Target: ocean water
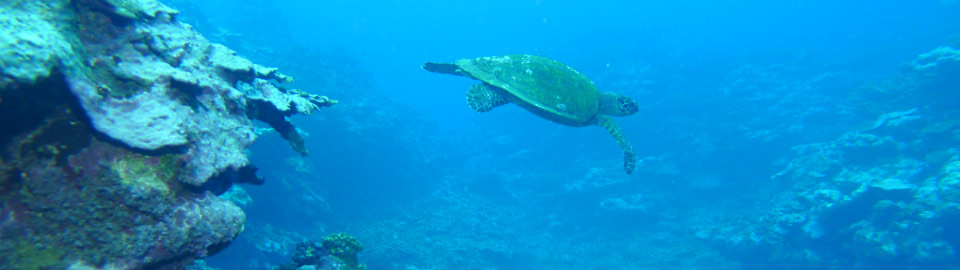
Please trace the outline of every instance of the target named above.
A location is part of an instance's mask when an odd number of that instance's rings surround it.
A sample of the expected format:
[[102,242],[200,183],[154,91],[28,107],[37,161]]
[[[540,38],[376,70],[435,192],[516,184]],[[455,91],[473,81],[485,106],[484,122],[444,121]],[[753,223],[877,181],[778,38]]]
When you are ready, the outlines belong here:
[[[960,267],[960,232],[954,227],[960,220],[960,101],[960,4],[953,1],[591,1],[545,0],[433,1],[422,0],[324,1],[171,0],[165,2],[183,12],[178,18],[192,25],[211,41],[222,43],[255,62],[276,67],[297,79],[291,86],[339,100],[339,105],[291,120],[305,133],[310,156],[300,157],[276,134],[263,135],[248,152],[267,182],[261,186],[242,186],[250,196],[244,233],[224,251],[203,260],[219,269],[266,269],[289,261],[299,242],[338,232],[350,233],[365,245],[359,259],[370,269],[955,269]],[[635,98],[640,112],[615,119],[638,155],[638,167],[632,175],[623,174],[621,150],[603,128],[560,126],[509,103],[482,114],[469,109],[464,94],[477,80],[427,72],[421,64],[509,54],[531,54],[555,59],[587,75],[599,89]],[[942,47],[940,57],[921,57]]]

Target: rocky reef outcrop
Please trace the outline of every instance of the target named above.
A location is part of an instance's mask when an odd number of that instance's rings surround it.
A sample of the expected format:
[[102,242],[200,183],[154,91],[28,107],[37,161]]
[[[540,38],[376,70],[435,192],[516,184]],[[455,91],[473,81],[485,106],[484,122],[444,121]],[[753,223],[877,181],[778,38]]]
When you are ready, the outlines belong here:
[[362,244],[354,237],[348,234],[342,233],[336,233],[324,237],[321,242],[303,241],[297,244],[296,251],[292,257],[292,261],[275,267],[274,269],[281,270],[362,270],[367,269],[365,265],[359,262],[357,255],[363,248]]
[[908,65],[907,72],[893,84],[900,95],[912,97],[914,105],[901,99],[887,106],[900,108],[880,115],[860,129],[842,134],[831,141],[793,146],[793,156],[786,161],[782,170],[770,178],[774,185],[783,187],[754,216],[701,227],[696,235],[739,261],[748,269],[873,269],[884,268],[907,269],[950,269],[958,263],[957,250],[960,246],[960,235],[955,225],[960,215],[957,201],[960,187],[960,151],[955,147],[960,140],[958,112],[955,102],[959,53],[947,46],[922,54]]
[[285,117],[297,114],[308,114],[320,108],[336,104],[335,100],[280,86],[293,79],[272,68],[257,65],[224,46],[211,43],[186,24],[176,21],[177,11],[153,0],[17,0],[0,2],[0,113],[4,119],[0,127],[0,264],[11,269],[136,269],[140,268],[177,269],[196,258],[208,256],[227,246],[243,229],[245,214],[234,204],[217,196],[235,183],[262,183],[244,150],[256,139],[253,120],[265,121],[302,154],[308,154],[302,136]]

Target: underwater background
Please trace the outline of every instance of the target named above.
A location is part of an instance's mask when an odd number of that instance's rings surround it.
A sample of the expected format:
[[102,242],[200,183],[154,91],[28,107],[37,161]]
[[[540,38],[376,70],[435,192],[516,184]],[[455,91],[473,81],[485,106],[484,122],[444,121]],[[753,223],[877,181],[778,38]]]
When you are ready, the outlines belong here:
[[[451,1],[406,0],[324,1],[166,0],[161,2],[181,12],[176,17],[213,43],[221,43],[252,62],[278,68],[296,79],[283,85],[334,99],[336,104],[305,115],[286,114],[310,154],[302,155],[284,130],[265,120],[256,123],[257,140],[244,151],[265,181],[262,185],[233,184],[216,191],[246,213],[241,232],[227,245],[187,267],[191,269],[271,269],[295,261],[294,269],[332,269],[302,261],[305,243],[339,235],[363,243],[356,260],[339,258],[351,269],[951,269],[960,267],[960,143],[960,2],[946,0],[882,1],[622,1],[524,0]],[[602,127],[563,127],[511,104],[480,114],[467,107],[465,93],[476,80],[431,73],[420,68],[425,63],[508,54],[533,54],[560,61],[588,76],[600,89],[633,97],[641,109],[634,115],[614,118],[637,153],[637,170],[624,175],[621,150]],[[0,185],[5,212],[14,212],[21,203],[5,197],[12,184]]]
[[[928,222],[913,205],[919,200],[876,198],[894,206],[850,202],[843,214],[830,213],[828,205],[854,200],[862,178],[895,178],[916,188],[949,172],[943,167],[957,162],[960,81],[955,69],[938,84],[915,83],[921,76],[908,65],[924,52],[960,43],[960,4],[934,1],[537,1],[208,1],[172,2],[199,31],[253,59],[282,67],[302,84],[342,102],[319,116],[294,118],[313,146],[313,154],[302,159],[267,137],[252,146],[252,159],[269,181],[265,186],[247,189],[252,198],[246,230],[234,245],[206,261],[222,268],[259,268],[292,251],[290,234],[308,237],[342,231],[355,235],[366,247],[360,256],[370,269],[923,269],[958,267],[960,233],[903,225]],[[561,61],[589,76],[603,90],[628,94],[640,102],[640,113],[617,120],[642,160],[635,175],[623,175],[618,148],[601,128],[571,128],[548,122],[515,106],[503,106],[481,115],[466,107],[464,93],[475,80],[429,73],[419,68],[424,61],[451,62],[457,59],[520,53],[542,55]],[[912,120],[875,128],[882,115],[906,111]],[[925,126],[950,125],[936,134],[920,132]],[[946,201],[923,207],[933,211]]]

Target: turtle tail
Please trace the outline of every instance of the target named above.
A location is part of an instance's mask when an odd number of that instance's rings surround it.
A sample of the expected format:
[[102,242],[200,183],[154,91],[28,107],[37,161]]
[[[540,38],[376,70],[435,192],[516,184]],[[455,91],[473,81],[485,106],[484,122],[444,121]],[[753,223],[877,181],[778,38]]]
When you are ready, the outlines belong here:
[[624,169],[627,175],[632,173],[636,166],[636,160],[634,151],[632,145],[626,140],[619,127],[613,119],[609,117],[600,115],[597,120],[597,124],[605,128],[615,139],[624,153]]

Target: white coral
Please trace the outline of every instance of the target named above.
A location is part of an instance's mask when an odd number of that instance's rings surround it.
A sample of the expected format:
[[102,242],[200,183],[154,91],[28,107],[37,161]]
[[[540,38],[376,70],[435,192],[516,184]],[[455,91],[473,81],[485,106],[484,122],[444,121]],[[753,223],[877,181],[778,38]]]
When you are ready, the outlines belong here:
[[[51,1],[43,4],[19,3],[19,5],[26,5],[19,8],[8,8],[14,3],[0,4],[0,76],[12,78],[21,83],[33,83],[39,78],[48,77],[53,67],[61,64],[61,59],[65,59],[74,53],[72,48],[54,25],[52,19],[47,17],[52,15],[48,10],[58,8],[66,3],[63,1]],[[0,88],[11,82],[6,79],[0,79]]]

